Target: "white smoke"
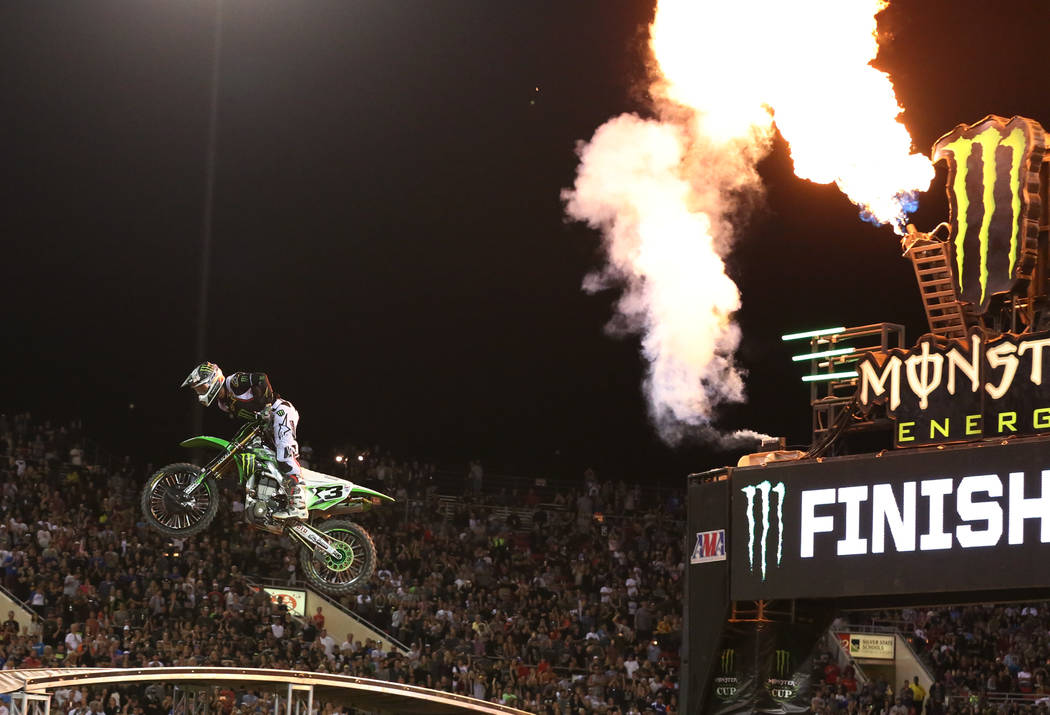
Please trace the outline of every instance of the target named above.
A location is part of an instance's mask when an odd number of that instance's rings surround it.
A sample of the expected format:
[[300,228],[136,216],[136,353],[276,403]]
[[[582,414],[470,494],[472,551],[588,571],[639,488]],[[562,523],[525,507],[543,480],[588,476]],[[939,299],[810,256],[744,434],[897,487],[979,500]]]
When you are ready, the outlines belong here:
[[744,376],[734,357],[741,337],[733,316],[740,307],[739,290],[726,274],[723,260],[733,244],[733,227],[762,190],[754,167],[770,151],[773,121],[790,144],[796,175],[820,182],[834,182],[875,222],[902,225],[914,194],[927,188],[934,173],[928,158],[913,153],[889,77],[870,66],[878,51],[876,15],[885,7],[885,0],[735,0],[729,3],[700,0],[659,0],[649,36],[654,61],[651,94],[656,98],[658,119],[647,120],[628,114],[609,120],[579,152],[580,166],[574,187],[563,194],[568,215],[603,231],[608,259],[605,269],[585,279],[584,288],[591,291],[614,284],[624,290],[609,331],[639,333],[649,365],[646,388],[651,416],[663,440],[673,444],[689,434],[725,445],[762,435],[725,435],[713,425],[719,406],[744,400]]
[[645,387],[652,419],[661,437],[671,444],[691,435],[737,447],[745,435],[725,436],[711,425],[717,406],[744,400],[744,374],[734,358],[741,332],[732,317],[740,307],[739,289],[725,273],[724,256],[732,242],[730,218],[741,202],[761,189],[754,166],[769,137],[752,137],[753,144],[736,141],[717,143],[699,133],[696,115],[677,116],[673,121],[646,120],[627,113],[606,122],[579,151],[580,165],[574,188],[563,193],[568,215],[601,230],[606,240],[608,262],[602,271],[587,276],[583,287],[590,292],[614,285],[623,285],[617,316],[607,328],[611,333],[641,333],[643,351],[649,363]]

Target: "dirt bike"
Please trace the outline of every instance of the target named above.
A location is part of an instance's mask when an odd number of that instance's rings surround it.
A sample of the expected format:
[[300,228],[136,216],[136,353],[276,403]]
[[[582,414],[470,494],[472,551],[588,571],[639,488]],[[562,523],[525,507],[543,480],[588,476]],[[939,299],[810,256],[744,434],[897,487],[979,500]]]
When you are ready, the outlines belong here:
[[359,588],[371,578],[376,566],[376,551],[371,535],[354,521],[329,517],[363,512],[385,501],[396,501],[389,496],[342,479],[303,468],[300,481],[310,519],[274,520],[272,514],[287,504],[287,497],[273,451],[265,445],[262,435],[270,420],[265,413],[259,413],[241,427],[232,441],[208,436],[198,436],[181,442],[182,447],[219,449],[220,454],[202,468],[188,462],[166,465],[153,474],[144,487],[141,498],[141,508],[147,523],[159,533],[176,538],[185,538],[198,534],[209,526],[219,510],[219,478],[235,474],[245,493],[244,518],[252,527],[275,534],[283,534],[300,544],[299,563],[308,582],[319,590],[335,595],[347,594]]

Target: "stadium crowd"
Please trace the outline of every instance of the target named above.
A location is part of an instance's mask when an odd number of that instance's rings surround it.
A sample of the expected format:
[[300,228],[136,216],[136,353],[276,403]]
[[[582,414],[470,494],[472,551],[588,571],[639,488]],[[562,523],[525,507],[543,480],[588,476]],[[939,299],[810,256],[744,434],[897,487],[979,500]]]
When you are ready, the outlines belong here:
[[927,699],[925,712],[934,715],[945,713],[1050,713],[1050,602],[961,605],[930,609],[911,609],[875,614],[873,623],[899,629],[927,665],[935,680]]
[[[0,630],[1,668],[198,665],[280,668],[351,674],[456,692],[538,713],[677,713],[683,558],[680,534],[685,511],[680,498],[654,500],[638,487],[599,481],[591,470],[576,488],[485,491],[480,463],[470,464],[459,499],[439,500],[431,467],[380,457],[349,460],[353,478],[397,495],[400,504],[364,515],[361,521],[375,538],[380,564],[373,582],[343,603],[408,646],[408,655],[344,634],[330,634],[310,619],[298,620],[250,585],[252,578],[296,579],[296,551],[276,537],[261,537],[237,518],[237,493],[207,532],[182,543],[150,531],[139,514],[139,492],[150,470],[125,460],[104,466],[89,462],[80,423],[57,425],[25,415],[0,416],[0,561],[4,588],[31,608],[38,620],[26,631],[9,617]],[[122,687],[110,690],[86,689],[56,693],[55,704],[70,715],[165,714],[171,709],[170,691]],[[225,713],[273,712],[267,693],[225,691],[214,704]],[[320,707],[326,715],[339,711],[329,703]]]
[[934,681],[928,691],[920,685],[917,676],[894,690],[893,684],[879,681],[858,686],[855,680],[829,666],[827,677],[814,700],[813,713],[855,712],[900,715],[1047,715],[1050,711],[1050,602],[960,605],[929,609],[911,609],[871,612],[863,619],[855,613],[847,616],[854,626],[875,626],[885,632],[899,631],[926,666]]

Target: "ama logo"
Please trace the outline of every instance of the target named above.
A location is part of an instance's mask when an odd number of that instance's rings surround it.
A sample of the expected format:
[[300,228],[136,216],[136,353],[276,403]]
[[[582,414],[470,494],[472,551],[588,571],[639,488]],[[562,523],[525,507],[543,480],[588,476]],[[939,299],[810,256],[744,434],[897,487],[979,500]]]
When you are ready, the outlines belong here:
[[726,560],[726,541],[724,529],[704,532],[698,532],[695,545],[690,560],[691,565],[709,562]]

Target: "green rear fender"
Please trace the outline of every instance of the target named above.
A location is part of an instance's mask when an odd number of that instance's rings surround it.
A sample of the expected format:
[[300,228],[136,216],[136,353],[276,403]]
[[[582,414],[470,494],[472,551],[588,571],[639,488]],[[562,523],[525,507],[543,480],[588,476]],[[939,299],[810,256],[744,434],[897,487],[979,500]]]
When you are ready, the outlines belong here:
[[219,450],[224,450],[229,447],[230,442],[217,437],[205,436],[198,436],[185,440],[179,445],[188,448],[207,448]]
[[392,502],[396,501],[394,498],[374,490],[355,484],[351,492],[351,496],[366,496],[377,497]]

